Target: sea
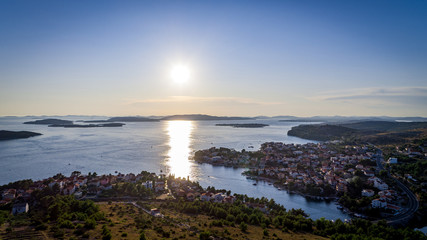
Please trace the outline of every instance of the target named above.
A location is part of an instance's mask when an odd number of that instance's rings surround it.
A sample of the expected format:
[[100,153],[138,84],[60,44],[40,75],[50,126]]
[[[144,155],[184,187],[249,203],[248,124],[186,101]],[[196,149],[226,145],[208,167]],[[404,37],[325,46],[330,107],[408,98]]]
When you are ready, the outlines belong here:
[[[23,131],[33,131],[44,135],[23,139],[0,141],[0,185],[19,180],[26,179],[38,180],[50,177],[58,173],[69,175],[74,171],[79,171],[84,174],[96,172],[97,174],[138,173],[144,170],[156,173],[172,174],[178,177],[184,177],[197,182],[204,187],[212,186],[218,189],[226,189],[239,194],[245,194],[252,197],[260,197],[272,198],[288,209],[302,209],[313,219],[318,219],[322,217],[332,220],[339,219],[347,219],[351,217],[338,209],[335,201],[326,201],[310,200],[298,195],[279,190],[269,183],[261,181],[257,182],[246,178],[241,173],[247,169],[216,166],[195,163],[192,158],[195,151],[213,147],[224,147],[239,150],[256,151],[263,142],[279,142],[299,144],[315,142],[295,137],[288,136],[287,132],[294,126],[308,123],[288,122],[281,122],[277,119],[235,120],[231,121],[171,121],[149,122],[129,122],[122,127],[74,128],[50,127],[43,125],[22,124],[25,122],[49,118],[55,118],[73,121],[77,124],[84,124],[80,121],[91,120],[103,120],[109,117],[89,116],[70,116],[40,117],[29,116],[25,117],[0,117],[0,130]],[[217,123],[258,123],[270,125],[262,128],[235,128],[227,126],[216,126]]]

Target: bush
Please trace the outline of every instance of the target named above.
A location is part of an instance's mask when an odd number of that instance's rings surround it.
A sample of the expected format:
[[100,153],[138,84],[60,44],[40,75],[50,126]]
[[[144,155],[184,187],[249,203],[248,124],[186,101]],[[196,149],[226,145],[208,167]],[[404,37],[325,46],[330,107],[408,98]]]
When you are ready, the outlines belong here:
[[211,235],[211,233],[207,231],[200,233],[199,238],[201,240],[208,240]]
[[139,239],[142,240],[147,240],[147,238],[145,234],[145,232],[141,232],[140,237]]
[[102,240],[110,240],[112,237],[111,231],[108,229],[106,225],[103,225],[102,230]]
[[95,220],[93,219],[87,219],[85,222],[84,226],[86,227],[84,228],[91,229],[95,229],[95,228],[97,224]]
[[240,225],[240,228],[242,232],[247,232],[248,226],[246,223],[242,222]]
[[268,230],[266,229],[264,229],[263,234],[265,236],[269,236]]
[[58,223],[58,224],[60,228],[63,228],[74,229],[74,225],[71,221],[67,220],[63,220]]

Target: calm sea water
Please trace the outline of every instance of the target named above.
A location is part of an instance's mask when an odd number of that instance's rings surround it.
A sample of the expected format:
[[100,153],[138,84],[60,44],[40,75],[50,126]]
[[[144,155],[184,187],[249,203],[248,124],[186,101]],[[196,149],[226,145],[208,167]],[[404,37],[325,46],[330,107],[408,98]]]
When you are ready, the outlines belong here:
[[[272,141],[303,144],[311,141],[293,137],[287,136],[287,131],[298,123],[281,122],[274,120],[222,121],[219,123],[263,123],[271,125],[264,128],[236,128],[215,126],[216,121],[185,121],[126,123],[124,127],[112,128],[54,128],[43,125],[28,125],[23,122],[42,118],[24,117],[2,117],[0,121],[0,130],[31,131],[42,133],[44,135],[27,139],[0,141],[0,184],[23,179],[43,179],[61,173],[68,175],[73,171],[77,170],[83,173],[94,172],[101,174],[108,174],[117,171],[123,173],[137,173],[143,170],[159,173],[162,171],[184,177],[189,176],[191,180],[197,181],[204,187],[211,186],[250,196],[273,198],[288,209],[295,208],[300,208],[307,212],[313,220],[322,217],[329,219],[350,218],[339,210],[333,202],[309,201],[300,196],[289,194],[284,191],[280,191],[267,183],[259,182],[255,187],[252,180],[248,180],[240,174],[245,169],[237,169],[222,167],[216,167],[206,164],[198,164],[189,159],[195,150],[213,147],[225,147],[237,149],[257,150],[263,142]],[[83,120],[106,119],[100,117],[59,117],[68,120]]]

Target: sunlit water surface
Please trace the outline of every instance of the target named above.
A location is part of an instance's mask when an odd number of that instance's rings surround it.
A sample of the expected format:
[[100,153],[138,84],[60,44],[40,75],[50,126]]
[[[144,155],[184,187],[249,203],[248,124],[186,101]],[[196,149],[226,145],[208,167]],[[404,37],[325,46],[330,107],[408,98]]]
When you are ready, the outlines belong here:
[[[287,136],[287,131],[298,123],[281,122],[273,120],[221,121],[228,123],[263,123],[271,125],[264,128],[236,128],[215,126],[218,121],[173,121],[130,123],[118,128],[54,128],[41,125],[28,125],[23,122],[41,118],[23,117],[2,117],[0,121],[0,130],[31,131],[42,133],[42,136],[25,139],[6,141],[0,141],[0,184],[23,179],[43,179],[61,173],[67,175],[76,170],[83,173],[94,172],[105,174],[118,172],[127,173],[136,173],[145,170],[157,173],[163,172],[173,174],[178,177],[188,177],[194,181],[198,181],[203,187],[212,186],[221,189],[229,189],[233,192],[255,197],[263,197],[273,198],[287,208],[300,208],[304,210],[314,219],[322,217],[330,219],[349,217],[338,210],[333,202],[309,201],[299,195],[291,194],[278,190],[268,183],[260,182],[255,186],[253,181],[245,178],[241,174],[244,169],[238,169],[222,167],[216,167],[206,164],[198,164],[189,159],[196,150],[214,147],[225,147],[237,149],[257,150],[263,142],[272,141],[303,144],[311,141],[293,137]],[[106,119],[98,117],[67,117],[59,118],[70,120],[85,120]]]
[[169,140],[168,144],[170,148],[167,155],[168,159],[167,164],[169,171],[169,173],[177,177],[181,177],[185,178],[190,175],[191,168],[191,163],[189,159],[191,150],[191,139],[193,127],[193,121],[167,121],[167,129]]

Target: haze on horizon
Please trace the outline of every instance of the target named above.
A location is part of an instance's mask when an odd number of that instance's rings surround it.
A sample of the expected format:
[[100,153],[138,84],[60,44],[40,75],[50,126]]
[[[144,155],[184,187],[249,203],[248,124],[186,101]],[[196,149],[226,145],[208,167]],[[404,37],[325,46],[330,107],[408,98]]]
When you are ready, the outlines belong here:
[[[316,115],[371,116],[379,115],[398,116],[427,116],[427,1],[181,1],[58,1],[2,0],[0,6],[0,116],[20,115],[167,115],[193,113],[236,116],[281,115],[312,116]],[[180,70],[188,78],[172,81],[170,73],[177,66],[186,66]]]

